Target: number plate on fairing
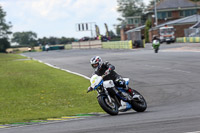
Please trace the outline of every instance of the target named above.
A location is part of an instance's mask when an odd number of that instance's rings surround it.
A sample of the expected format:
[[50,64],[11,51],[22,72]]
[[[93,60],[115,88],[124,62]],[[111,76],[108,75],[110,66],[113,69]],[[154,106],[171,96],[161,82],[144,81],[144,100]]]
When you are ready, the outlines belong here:
[[108,80],[103,82],[103,86],[106,88],[110,88],[115,86],[113,81],[112,80]]

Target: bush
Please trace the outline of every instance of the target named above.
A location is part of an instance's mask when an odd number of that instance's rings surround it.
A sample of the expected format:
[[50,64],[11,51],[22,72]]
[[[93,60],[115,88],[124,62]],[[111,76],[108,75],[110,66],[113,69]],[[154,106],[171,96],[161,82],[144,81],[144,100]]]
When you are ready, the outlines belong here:
[[145,29],[145,42],[149,42],[149,29],[151,28],[151,24],[152,24],[150,20],[147,20],[145,26],[146,24]]
[[7,48],[10,48],[10,41],[9,43],[7,38],[0,38],[0,52],[4,52],[5,53]]

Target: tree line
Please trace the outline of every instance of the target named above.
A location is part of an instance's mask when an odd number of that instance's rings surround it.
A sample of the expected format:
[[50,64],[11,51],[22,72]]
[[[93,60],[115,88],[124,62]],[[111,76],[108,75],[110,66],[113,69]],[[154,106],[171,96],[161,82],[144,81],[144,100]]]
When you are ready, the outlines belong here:
[[35,46],[49,44],[49,45],[62,44],[68,44],[76,40],[74,39],[76,38],[72,38],[60,37],[62,38],[54,37],[49,37],[37,38],[37,34],[36,33],[31,31],[26,31],[28,32],[17,32],[13,33],[13,38],[12,36],[11,42],[13,42],[17,43],[21,46]]

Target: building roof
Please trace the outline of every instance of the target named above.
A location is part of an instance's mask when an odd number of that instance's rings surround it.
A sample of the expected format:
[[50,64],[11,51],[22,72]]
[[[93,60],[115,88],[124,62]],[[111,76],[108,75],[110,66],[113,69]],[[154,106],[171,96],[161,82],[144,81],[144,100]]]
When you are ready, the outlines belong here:
[[[188,9],[197,8],[199,9],[198,5],[199,6],[200,6],[200,2],[194,2],[190,0],[162,0],[156,4],[158,5],[156,6],[158,11],[167,10],[178,10],[176,9],[180,10],[183,9],[187,9],[190,8]],[[152,12],[154,10],[154,6],[151,8],[150,8],[148,12]]]
[[191,29],[194,28],[199,28],[200,26],[200,22],[199,20],[196,24],[190,27]]
[[127,31],[126,34],[131,32],[140,31],[142,31],[140,30],[145,28],[145,25],[140,26],[138,27]]
[[[156,27],[151,28],[151,30],[156,29],[157,29],[166,25],[171,26],[176,25],[187,24],[191,24],[198,23],[200,26],[200,15],[194,15],[186,17],[179,19],[178,19],[164,23],[161,24],[156,26]],[[145,25],[141,25],[143,26],[140,26],[136,28],[126,31],[126,35],[127,34],[131,32],[140,31],[142,31],[140,30],[145,28]]]
[[162,0],[157,4],[157,8],[158,10],[167,9],[176,8],[180,9],[181,8],[196,7],[196,3],[191,1],[192,0]]
[[153,27],[152,29],[156,29],[162,27],[166,25],[170,26],[171,25],[175,25],[188,24],[192,24],[197,22],[200,21],[200,15],[193,15],[191,16],[186,17],[179,19],[178,19],[164,23],[161,24],[156,26],[157,27]]

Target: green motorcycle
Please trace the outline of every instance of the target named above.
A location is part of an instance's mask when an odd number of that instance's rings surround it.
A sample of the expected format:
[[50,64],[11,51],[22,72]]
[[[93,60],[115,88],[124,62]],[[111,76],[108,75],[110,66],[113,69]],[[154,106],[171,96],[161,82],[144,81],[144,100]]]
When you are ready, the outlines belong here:
[[160,44],[159,40],[153,40],[152,46],[156,54],[157,52],[158,54],[159,46],[160,48]]

